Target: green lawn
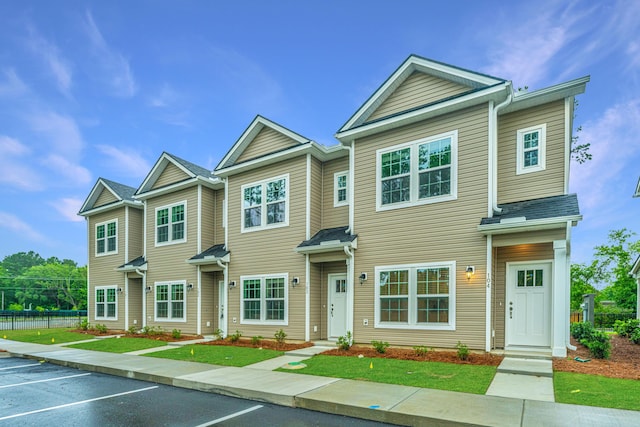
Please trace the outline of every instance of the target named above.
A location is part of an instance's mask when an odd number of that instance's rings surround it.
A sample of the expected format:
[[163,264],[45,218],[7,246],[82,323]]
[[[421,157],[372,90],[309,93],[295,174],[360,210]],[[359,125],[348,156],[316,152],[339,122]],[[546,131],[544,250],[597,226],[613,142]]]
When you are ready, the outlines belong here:
[[198,362],[219,365],[240,367],[277,357],[282,356],[285,352],[265,349],[217,345],[192,345],[194,344],[167,350],[146,354],[143,356]]
[[554,386],[556,402],[563,403],[611,408],[640,411],[640,381],[628,379],[618,379],[599,376],[565,372],[554,372]]
[[55,344],[78,341],[93,339],[93,335],[84,334],[73,332],[68,332],[72,329],[59,328],[57,329],[25,330],[19,330],[1,331],[0,336],[5,339],[16,341],[43,344]]
[[167,345],[167,342],[144,338],[133,338],[123,337],[121,338],[112,338],[102,339],[98,341],[94,341],[70,345],[67,347],[82,349],[99,351],[117,353],[123,353],[157,347],[163,347]]
[[352,379],[436,389],[482,394],[486,392],[498,368],[492,366],[467,365],[436,362],[423,362],[388,359],[372,359],[352,357],[328,356],[318,355],[302,362],[308,367],[296,370],[278,370],[285,372]]

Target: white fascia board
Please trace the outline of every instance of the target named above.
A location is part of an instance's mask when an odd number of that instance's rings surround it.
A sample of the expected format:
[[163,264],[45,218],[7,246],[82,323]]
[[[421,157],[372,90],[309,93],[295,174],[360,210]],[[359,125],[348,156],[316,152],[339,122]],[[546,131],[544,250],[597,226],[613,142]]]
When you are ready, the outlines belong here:
[[560,228],[564,228],[567,226],[567,222],[574,224],[581,220],[582,220],[582,215],[577,215],[573,216],[569,216],[532,220],[527,220],[516,222],[510,222],[482,225],[478,225],[477,228],[482,234],[489,235],[505,234],[517,232],[535,231]]
[[116,268],[113,270],[124,272],[136,272],[136,270],[143,271],[147,271],[147,264],[146,262],[140,266],[127,266],[120,268]]
[[507,82],[489,88],[425,107],[377,121],[348,130],[336,133],[335,137],[343,143],[347,143],[356,138],[360,138],[387,130],[393,129],[447,113],[483,103],[491,100],[498,101],[502,99],[508,95],[503,93],[507,87]]
[[521,94],[515,93],[511,104],[499,112],[505,114],[531,107],[578,95],[584,93],[586,89],[586,85],[590,80],[590,76],[586,76],[581,78],[576,79],[563,83],[538,90]]
[[137,200],[144,200],[166,194],[182,190],[189,187],[197,184],[199,180],[198,178],[190,178],[190,179],[173,184],[168,186],[134,195],[133,198]]
[[302,254],[313,254],[331,252],[339,251],[343,251],[345,247],[357,249],[357,238],[350,242],[341,242],[329,244],[323,244],[311,246],[306,246],[301,248],[297,246],[294,250],[294,252]]
[[230,261],[230,253],[222,257],[206,256],[204,258],[193,260],[189,259],[185,260],[187,264],[196,265],[204,265],[217,264],[218,259],[219,260],[224,263],[229,263]]
[[630,275],[634,276],[636,278],[640,278],[640,257],[639,255],[632,267],[630,273]]
[[633,197],[640,197],[640,178],[639,178],[637,186],[636,191]]
[[171,161],[168,156],[166,152],[163,152],[160,158],[156,162],[143,181],[136,192],[140,191],[144,192],[144,189],[148,186],[150,186],[152,181],[154,182],[159,176],[161,172],[159,168],[164,162]]
[[111,204],[105,205],[83,212],[79,212],[78,215],[86,217],[118,208],[125,206],[129,206],[138,209],[143,209],[143,205],[142,202],[136,201],[122,200]]

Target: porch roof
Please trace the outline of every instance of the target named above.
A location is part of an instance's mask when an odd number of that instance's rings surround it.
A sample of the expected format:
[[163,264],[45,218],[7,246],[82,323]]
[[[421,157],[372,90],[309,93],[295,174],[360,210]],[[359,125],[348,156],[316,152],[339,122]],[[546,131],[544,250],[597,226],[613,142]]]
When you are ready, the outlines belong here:
[[315,235],[299,244],[295,249],[296,252],[303,253],[317,253],[341,250],[345,247],[357,248],[357,235],[347,233],[348,226],[343,226],[341,227],[329,228],[318,231]]
[[217,244],[194,256],[187,260],[187,263],[198,265],[213,264],[217,264],[218,260],[225,262],[229,262],[229,258],[230,252],[226,249],[224,244]]
[[145,271],[147,270],[147,262],[144,256],[140,256],[116,268],[116,270],[125,272],[138,270]]

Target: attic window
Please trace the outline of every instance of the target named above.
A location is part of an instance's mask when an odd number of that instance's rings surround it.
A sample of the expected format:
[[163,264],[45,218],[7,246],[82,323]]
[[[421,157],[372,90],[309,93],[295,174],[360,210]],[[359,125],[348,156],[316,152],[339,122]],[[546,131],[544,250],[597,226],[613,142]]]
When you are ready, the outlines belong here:
[[546,152],[546,124],[542,124],[535,126],[518,130],[517,133],[517,167],[516,174],[522,174],[545,170]]

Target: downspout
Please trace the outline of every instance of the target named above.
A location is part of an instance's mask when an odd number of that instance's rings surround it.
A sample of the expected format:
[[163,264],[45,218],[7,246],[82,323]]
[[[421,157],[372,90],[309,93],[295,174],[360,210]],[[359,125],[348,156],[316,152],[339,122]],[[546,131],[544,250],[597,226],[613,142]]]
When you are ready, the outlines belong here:
[[355,167],[355,150],[354,141],[352,140],[349,146],[346,146],[349,152],[349,161],[348,186],[347,191],[349,203],[349,215],[348,222],[349,220],[348,228],[345,232],[349,234],[354,234],[354,193],[355,195],[354,187],[355,175],[354,171]]
[[565,311],[568,316],[566,316],[567,320],[565,320],[566,325],[565,328],[565,332],[566,346],[569,350],[574,351],[578,348],[570,343],[570,325],[569,318],[571,310],[570,311],[571,297],[570,289],[571,285],[571,272],[570,268],[571,264],[570,260],[571,244],[570,246],[571,236],[571,232],[572,226],[571,221],[567,221],[566,231],[567,251],[567,273],[566,278],[567,282],[565,298],[566,300],[565,307]]
[[[196,334],[201,336],[202,328],[202,306],[201,283],[201,268],[199,264],[196,268],[196,284],[197,288],[196,297],[197,298],[196,305]],[[198,197],[197,206],[197,253],[202,253],[202,185],[198,183],[197,192],[197,199]]]
[[[220,259],[216,259],[217,264],[223,269],[223,275],[224,297],[222,302],[219,302],[219,305],[222,304],[224,314],[224,309],[228,306],[227,301],[228,303],[228,265],[223,263]],[[218,326],[223,332],[223,338],[227,336],[227,322],[225,318],[223,322],[218,321]]]
[[138,275],[142,276],[142,294],[143,298],[142,307],[142,325],[139,327],[143,328],[146,324],[146,317],[147,319],[146,312],[147,301],[146,282],[146,273],[142,271],[138,268],[134,269]]
[[[306,190],[305,213],[306,218],[305,223],[305,232],[306,240],[309,240],[311,236],[311,174],[311,169],[312,163],[311,154],[307,154],[306,161]],[[310,261],[309,254],[306,254],[305,259],[305,342],[310,342]]]
[[[129,287],[128,274],[124,271],[124,290],[125,318],[124,327],[127,331],[129,327],[129,291],[128,293]],[[126,264],[129,260],[129,206],[125,206],[125,240],[124,261]]]
[[355,340],[355,337],[353,331],[353,311],[354,291],[355,293],[354,284],[354,264],[354,254],[347,245],[343,247],[345,253],[347,256],[346,264],[347,262],[347,283],[348,287],[347,300],[347,331],[352,331],[352,339]]

